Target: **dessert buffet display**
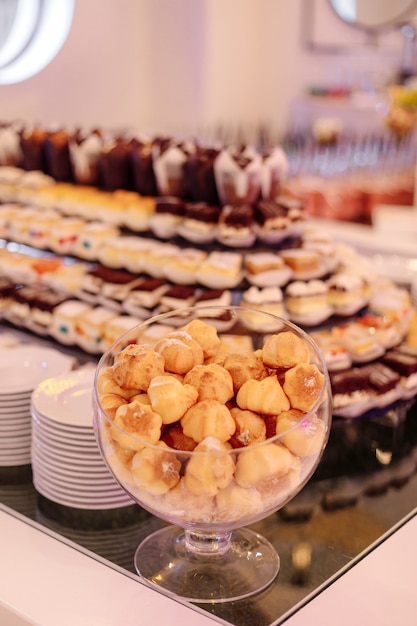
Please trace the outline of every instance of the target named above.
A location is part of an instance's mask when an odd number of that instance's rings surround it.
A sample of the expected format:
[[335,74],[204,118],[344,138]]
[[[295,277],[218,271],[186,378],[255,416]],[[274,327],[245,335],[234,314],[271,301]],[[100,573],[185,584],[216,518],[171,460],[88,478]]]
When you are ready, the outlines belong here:
[[[135,561],[138,573],[173,594],[200,602],[236,600],[260,591],[275,578],[280,563],[277,554],[264,538],[248,529],[235,530],[264,518],[280,508],[298,492],[314,471],[328,438],[331,418],[331,396],[328,375],[322,356],[308,335],[292,324],[269,314],[240,307],[203,307],[181,309],[152,318],[125,334],[101,358],[96,373],[94,403],[95,428],[103,455],[118,481],[139,504],[156,516],[181,527],[170,526],[148,537],[137,549]],[[228,317],[234,342],[223,344],[215,322]],[[185,323],[178,328],[177,319],[180,315]],[[267,338],[260,328],[269,330]]]

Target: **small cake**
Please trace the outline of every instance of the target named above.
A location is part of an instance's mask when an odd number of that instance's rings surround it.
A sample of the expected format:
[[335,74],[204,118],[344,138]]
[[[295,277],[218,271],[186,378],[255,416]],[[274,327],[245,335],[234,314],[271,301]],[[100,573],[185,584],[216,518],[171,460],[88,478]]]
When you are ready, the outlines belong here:
[[76,294],[81,299],[94,304],[99,303],[116,311],[121,311],[122,307],[122,303],[131,288],[132,288],[141,281],[135,274],[122,270],[117,270],[101,266],[96,266],[87,272]]
[[102,147],[99,161],[100,173],[100,179],[103,189],[107,191],[114,191],[118,189],[132,189],[131,155],[131,150],[128,141],[123,137],[112,137],[105,140]]
[[120,236],[120,229],[115,226],[109,225],[99,221],[92,221],[85,224],[74,245],[73,251],[74,255],[80,258],[91,261],[97,260],[102,243],[106,241],[110,238]]
[[334,327],[333,331],[336,337],[342,337],[348,347],[353,363],[363,363],[371,361],[378,358],[385,353],[385,347],[380,343],[373,332],[357,322],[353,322],[344,326]]
[[[280,328],[281,324],[279,320],[272,318],[269,321],[256,311],[262,311],[280,317],[278,318],[286,317],[286,312],[284,306],[283,291],[278,287],[269,287],[259,288],[251,285],[250,289],[243,291],[239,305],[247,309],[242,315],[242,321],[248,328],[252,328],[258,331],[272,332]],[[254,308],[254,311],[249,310]]]
[[256,234],[254,228],[254,210],[251,204],[246,203],[232,205],[232,204],[224,205],[221,211],[218,222],[217,239],[220,243],[230,247],[250,247],[256,239]]
[[152,197],[157,196],[157,188],[155,175],[153,167],[152,149],[153,141],[148,138],[134,136],[130,142],[133,185],[134,189],[143,196],[147,196]]
[[98,186],[100,181],[99,161],[103,144],[103,139],[99,130],[93,130],[89,131],[79,131],[69,138],[69,154],[74,181],[78,184],[83,185],[93,185]]
[[337,371],[350,368],[352,364],[352,360],[351,355],[345,341],[341,337],[337,337],[329,330],[319,330],[311,333],[311,336],[318,346],[322,353],[329,371]]
[[281,146],[275,146],[273,149],[262,155],[261,188],[261,195],[264,200],[275,200],[280,194],[283,188],[283,185],[287,176],[289,167],[288,159],[284,151]]
[[374,406],[374,395],[369,382],[369,376],[367,372],[361,368],[354,367],[349,369],[334,373],[330,373],[330,379],[333,398],[333,414],[339,416],[349,418],[357,417],[365,413]]
[[218,194],[222,205],[233,204],[252,203],[256,202],[260,194],[262,163],[260,154],[255,150],[246,147],[243,151],[236,151],[229,147],[225,147],[220,152],[214,161],[214,173]]
[[33,126],[26,126],[23,130],[20,136],[20,145],[22,157],[21,165],[24,170],[31,171],[31,170],[46,171],[46,161],[44,147],[44,142],[48,132],[38,124]]
[[49,334],[60,343],[67,345],[75,345],[77,342],[77,330],[79,320],[89,312],[92,308],[90,305],[79,300],[69,299],[55,307],[53,312],[49,327]]
[[320,323],[332,316],[333,310],[328,301],[328,287],[324,281],[318,279],[314,279],[309,281],[295,281],[289,284],[285,291],[285,305],[291,320],[297,323],[309,325],[315,325]]
[[[226,308],[232,304],[232,294],[230,290],[218,289],[203,289],[198,292],[194,304],[195,307],[200,309],[198,313],[198,318],[203,321],[208,321],[220,332],[225,332],[231,328],[235,322],[231,314]],[[219,312],[218,308],[211,310],[209,309],[213,306],[218,307],[226,307],[223,313]],[[202,312],[201,308],[209,307]]]
[[105,271],[101,273],[102,283],[97,300],[98,303],[111,309],[116,311],[121,312],[123,303],[130,291],[132,289],[141,283],[143,279],[135,274],[133,274],[124,270],[109,270],[105,267]]
[[85,221],[75,217],[63,217],[59,223],[53,225],[50,232],[49,241],[49,248],[56,253],[62,255],[73,255],[75,244],[85,225]]
[[29,321],[32,306],[35,300],[45,288],[38,285],[34,286],[30,285],[17,285],[12,294],[12,299],[7,310],[4,311],[4,318],[15,325],[25,327]]
[[219,200],[214,173],[214,162],[219,153],[218,149],[211,147],[204,147],[196,144],[195,151],[188,155],[184,167],[184,174],[186,182],[188,194],[191,202],[204,203],[214,206],[219,206]]
[[292,271],[289,266],[285,264],[282,258],[276,252],[259,252],[249,253],[244,256],[244,265],[246,278],[250,284],[260,287],[277,286],[282,287],[289,281],[292,275]]
[[154,143],[152,154],[153,154],[153,167],[157,185],[158,195],[163,196],[172,196],[182,198],[186,198],[186,185],[184,173],[184,166],[187,160],[189,153],[193,151],[191,146],[186,146],[182,144],[178,144],[172,140],[169,140],[160,144]]
[[192,203],[188,202],[185,205],[184,215],[177,227],[177,234],[189,241],[199,244],[212,242],[216,237],[218,229],[218,223],[220,212],[220,207],[216,205],[210,205],[203,202]]
[[105,348],[105,337],[106,327],[113,318],[117,316],[116,312],[106,307],[98,306],[87,311],[78,318],[77,324],[75,329],[76,333],[76,342],[78,346],[87,352],[93,354],[101,354]]
[[74,133],[71,129],[63,128],[48,132],[44,140],[44,150],[46,166],[45,171],[49,173],[56,181],[73,181],[72,167],[69,150],[69,142]]
[[137,192],[124,190],[116,190],[113,194],[114,201],[121,204],[121,209],[120,222],[116,222],[136,233],[145,232],[149,229],[151,217],[154,215],[156,202],[154,198],[150,197],[142,197]]
[[370,312],[366,312],[357,319],[358,323],[371,330],[385,349],[390,349],[400,344],[403,339],[404,339],[405,331],[397,321],[392,319],[388,316],[379,314],[374,314]]
[[42,336],[49,334],[55,309],[60,305],[68,300],[68,296],[61,293],[59,293],[47,288],[45,289],[40,289],[36,297],[31,301],[29,314],[25,322],[25,326],[32,331]]
[[51,209],[46,209],[42,210],[39,210],[32,222],[26,237],[26,243],[38,249],[46,249],[48,248],[51,229],[57,227],[61,221],[62,217],[58,211]]
[[196,283],[196,274],[200,266],[207,259],[207,252],[194,248],[182,248],[180,253],[176,256],[173,256],[165,268],[165,277],[169,280],[176,284],[185,285],[191,285]]
[[323,262],[320,254],[316,251],[303,249],[304,248],[296,248],[281,250],[280,254],[286,264],[291,268],[294,278],[300,280],[309,280],[315,278],[319,278],[324,275],[327,270]]
[[239,285],[243,277],[242,256],[236,252],[211,251],[208,255],[206,259],[201,265],[196,273],[196,280],[204,286],[214,289],[228,289],[236,287]]
[[[155,312],[155,314],[159,314],[177,310],[186,307],[190,307],[194,305],[196,294],[194,287],[183,285],[173,285],[166,290],[160,297],[160,303]],[[169,323],[175,326],[180,325],[184,325],[192,319],[192,313],[190,312],[184,314],[178,314],[178,317],[170,317]]]
[[150,228],[156,236],[162,239],[170,239],[176,236],[178,227],[181,223],[185,213],[185,202],[179,198],[168,196],[156,198],[155,205],[155,209],[153,214],[149,220],[149,226]]
[[274,200],[260,200],[256,206],[256,233],[259,239],[265,243],[274,244],[281,242],[292,234],[291,228],[291,221],[288,215],[288,210]]
[[11,123],[3,124],[0,125],[0,166],[6,166],[17,167],[21,165],[22,155],[20,144],[20,130],[16,124]]
[[142,278],[137,284],[130,289],[123,300],[122,307],[125,312],[131,315],[144,319],[151,315],[151,310],[155,308],[160,302],[162,295],[170,288],[170,284],[165,279],[151,278]]
[[111,319],[105,327],[102,350],[107,350],[126,333],[135,327],[140,324],[141,320],[134,316],[121,314]]
[[330,277],[327,282],[328,288],[328,299],[329,303],[333,308],[335,313],[341,315],[351,315],[357,312],[364,307],[367,302],[364,292],[364,283],[360,277],[349,273],[340,272]]
[[143,260],[143,271],[155,278],[166,278],[166,269],[171,263],[176,261],[181,254],[181,247],[165,242],[152,241],[146,251]]

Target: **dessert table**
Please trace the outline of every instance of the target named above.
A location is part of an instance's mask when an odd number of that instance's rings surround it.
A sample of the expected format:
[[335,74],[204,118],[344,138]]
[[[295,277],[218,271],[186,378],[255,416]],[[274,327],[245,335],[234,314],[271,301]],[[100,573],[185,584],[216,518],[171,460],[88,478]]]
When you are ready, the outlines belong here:
[[[415,618],[415,605],[412,586],[416,575],[417,463],[417,407],[412,400],[377,413],[364,423],[360,418],[334,420],[328,446],[313,478],[294,499],[279,512],[253,525],[253,529],[263,535],[276,547],[281,559],[281,568],[275,581],[264,591],[245,600],[195,606],[179,602],[145,586],[134,571],[133,557],[139,541],[165,524],[136,505],[103,511],[83,510],[60,505],[39,494],[33,485],[30,467],[0,469],[0,622],[13,626],[69,624],[149,624],[151,620],[168,624],[198,624],[221,623],[242,626],[270,626],[285,623],[292,625],[336,621],[344,625],[353,621],[386,624],[411,624]],[[318,222],[325,232],[346,243],[352,243],[373,258],[381,254],[383,261],[397,257],[410,265],[409,285],[416,272],[414,235],[411,231],[405,238],[393,238],[364,226],[328,223],[322,220]],[[19,336],[34,342],[33,336],[15,331]],[[38,345],[50,345],[48,339],[36,338]],[[83,356],[85,362],[95,362],[96,358]],[[1,325],[0,331],[10,332],[10,327]],[[62,351],[72,354],[71,348],[62,347]]]

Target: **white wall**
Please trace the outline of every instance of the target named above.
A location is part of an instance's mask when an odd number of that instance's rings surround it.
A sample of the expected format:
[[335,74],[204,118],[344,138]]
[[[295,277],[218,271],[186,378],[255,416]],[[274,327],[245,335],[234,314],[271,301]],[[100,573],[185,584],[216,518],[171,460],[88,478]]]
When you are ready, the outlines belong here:
[[77,0],[73,27],[65,45],[53,62],[38,75],[20,84],[0,87],[0,119],[22,119],[32,121],[105,126],[111,128],[132,127],[153,131],[181,132],[210,131],[215,127],[250,128],[262,123],[279,130],[286,128],[291,102],[312,83],[346,81],[355,82],[368,69],[372,73],[382,59],[384,73],[400,63],[401,41],[398,34],[381,37],[382,46],[376,50],[364,49],[360,42],[364,41],[364,35],[343,24],[331,13],[326,0],[305,0],[315,5],[320,12],[314,25],[313,37],[323,41],[356,43],[353,53],[342,58],[331,54],[312,54],[302,44],[303,0]]

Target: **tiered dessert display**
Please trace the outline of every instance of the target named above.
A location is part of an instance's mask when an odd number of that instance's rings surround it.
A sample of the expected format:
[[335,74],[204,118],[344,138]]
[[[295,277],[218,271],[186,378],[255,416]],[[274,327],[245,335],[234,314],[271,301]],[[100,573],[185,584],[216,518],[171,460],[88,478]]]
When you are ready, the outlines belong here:
[[[145,140],[130,136],[111,138],[99,130],[86,134],[35,132],[7,125],[0,132],[0,145],[9,144],[0,153],[10,155],[0,166],[0,235],[4,241],[0,253],[0,307],[3,320],[98,358],[124,333],[150,317],[186,306],[238,305],[275,314],[307,329],[322,350],[331,379],[335,419],[367,418],[390,407],[412,403],[417,390],[416,319],[409,292],[376,274],[365,258],[349,247],[338,245],[310,225],[304,205],[285,193],[286,158],[280,147],[263,154],[253,149],[227,146],[205,147],[194,141],[180,142],[171,138]],[[218,321],[221,338],[233,340],[227,318]],[[55,145],[54,172],[47,160]],[[61,158],[68,166],[56,171]],[[181,326],[183,319],[170,319]]]
[[[278,572],[279,557],[268,541],[249,529],[238,529],[268,516],[288,502],[308,480],[318,464],[329,434],[331,417],[331,394],[325,363],[317,347],[308,335],[290,323],[273,315],[242,307],[202,307],[184,308],[150,319],[124,335],[102,356],[96,374],[94,404],[96,431],[103,455],[118,481],[143,508],[173,524],[147,537],[139,546],[134,559],[138,573],[170,594],[202,603],[242,599],[256,593],[270,584]],[[218,321],[227,319],[235,343],[224,344],[217,330]],[[178,317],[184,323],[178,328]]]

